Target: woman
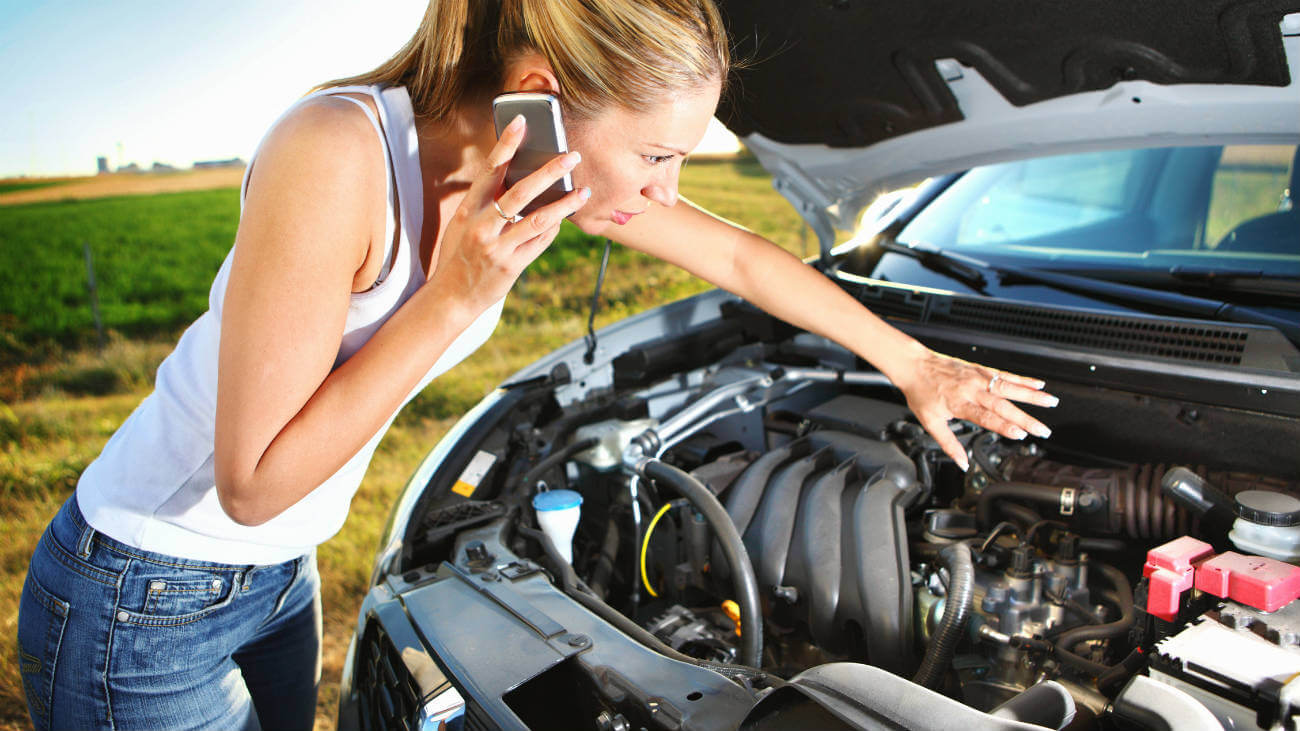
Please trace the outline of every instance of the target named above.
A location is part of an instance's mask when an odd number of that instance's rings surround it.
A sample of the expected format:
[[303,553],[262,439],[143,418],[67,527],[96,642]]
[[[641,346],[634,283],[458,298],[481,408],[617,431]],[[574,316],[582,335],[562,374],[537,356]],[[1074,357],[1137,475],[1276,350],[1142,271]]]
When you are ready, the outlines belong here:
[[[213,284],[209,310],[186,332],[158,373],[156,389],[114,435],[42,538],[29,572],[20,610],[19,641],[30,713],[36,727],[307,728],[312,725],[319,668],[320,612],[313,549],[337,531],[376,444],[403,403],[483,342],[496,324],[503,298],[523,268],[547,247],[563,220],[677,264],[803,328],[837,338],[892,378],[924,425],[963,468],[966,456],[946,424],[951,417],[969,418],[1011,438],[1049,432],[1007,400],[1052,405],[1041,383],[938,355],[885,324],[808,266],[766,241],[677,201],[677,180],[685,154],[698,143],[717,104],[729,63],[726,36],[711,0],[432,0],[416,35],[393,59],[369,74],[336,82],[300,101],[275,124],[249,164],[236,243]],[[503,187],[504,170],[526,131],[518,120],[495,138],[489,101],[503,91],[540,91],[560,97],[573,150],[509,189]],[[576,189],[565,197],[517,220],[514,214],[570,170]]]

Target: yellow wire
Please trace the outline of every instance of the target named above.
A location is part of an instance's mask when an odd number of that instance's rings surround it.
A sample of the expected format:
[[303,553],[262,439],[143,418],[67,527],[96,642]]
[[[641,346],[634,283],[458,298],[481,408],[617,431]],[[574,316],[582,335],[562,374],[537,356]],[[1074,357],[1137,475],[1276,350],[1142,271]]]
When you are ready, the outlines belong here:
[[651,597],[659,596],[651,586],[647,576],[646,565],[647,550],[651,535],[657,523],[664,514],[673,506],[672,502],[664,504],[658,511],[651,521],[646,531],[640,554],[640,571],[642,580],[644,585]]

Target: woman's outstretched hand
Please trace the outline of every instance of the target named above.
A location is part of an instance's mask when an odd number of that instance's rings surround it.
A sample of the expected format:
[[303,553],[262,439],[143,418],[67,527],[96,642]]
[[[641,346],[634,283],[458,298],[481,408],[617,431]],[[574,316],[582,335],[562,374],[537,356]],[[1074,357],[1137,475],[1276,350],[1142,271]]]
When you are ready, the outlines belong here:
[[965,451],[947,424],[951,419],[965,419],[1011,439],[1022,439],[1031,434],[1043,438],[1050,436],[1049,428],[1014,405],[1013,401],[1045,407],[1055,407],[1059,399],[1043,391],[1045,382],[972,363],[919,347],[909,377],[894,380],[906,397],[908,405],[923,426],[936,440],[941,448],[964,470],[969,467]]
[[501,191],[507,168],[524,137],[525,128],[523,116],[517,116],[504,130],[490,153],[484,171],[472,184],[446,228],[429,281],[437,280],[435,286],[479,312],[504,297],[525,267],[541,254],[557,235],[562,221],[583,206],[591,195],[589,189],[580,188],[522,218],[514,215],[578,164],[581,155],[573,151],[557,157],[507,190]]

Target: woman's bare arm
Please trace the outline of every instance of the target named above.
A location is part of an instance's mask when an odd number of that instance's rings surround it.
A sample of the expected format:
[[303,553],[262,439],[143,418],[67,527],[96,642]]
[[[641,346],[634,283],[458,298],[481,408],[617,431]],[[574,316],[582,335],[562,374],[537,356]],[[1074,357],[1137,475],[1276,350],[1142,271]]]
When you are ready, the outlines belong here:
[[747,300],[787,322],[836,341],[874,365],[904,392],[915,415],[958,465],[966,466],[965,453],[947,425],[950,418],[967,418],[1011,438],[1023,438],[1027,432],[1046,437],[1048,428],[1010,403],[1011,399],[1043,406],[1054,406],[1057,399],[1041,391],[1042,381],[1004,373],[996,395],[986,390],[994,370],[937,354],[909,336],[881,320],[819,272],[766,239],[717,218],[682,200],[670,208],[656,207],[633,219],[613,236],[619,242],[679,266]]
[[[522,134],[522,126],[504,136],[444,232],[438,270],[346,363],[331,371],[341,339],[354,276],[365,257],[375,217],[384,214],[385,172],[373,129],[360,112],[310,105],[277,128],[260,151],[246,197],[222,319],[215,445],[216,488],[223,508],[235,522],[260,525],[288,508],[334,473],[372,437],[458,334],[506,291],[522,269],[552,240],[564,215],[582,204],[578,192],[507,227],[489,206]],[[509,194],[529,200],[563,172],[556,163],[517,185]]]

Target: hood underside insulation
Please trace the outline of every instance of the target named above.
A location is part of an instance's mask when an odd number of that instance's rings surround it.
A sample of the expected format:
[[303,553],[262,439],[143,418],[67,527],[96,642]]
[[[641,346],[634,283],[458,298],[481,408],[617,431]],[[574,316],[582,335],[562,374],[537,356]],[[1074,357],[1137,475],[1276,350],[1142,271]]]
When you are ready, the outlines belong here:
[[1012,105],[1021,106],[1073,93],[1106,89],[1120,81],[1141,80],[1162,84],[1207,83],[1288,86],[1290,78],[1279,25],[1285,15],[1300,12],[1300,0],[1151,0],[1144,2],[1045,3],[1040,0],[973,0],[956,4],[942,0],[817,0],[800,4],[766,0],[720,0],[739,64],[718,115],[741,137],[756,132],[784,144],[818,143],[836,147],[861,147],[889,138],[964,118],[934,61],[950,57],[981,72]]

